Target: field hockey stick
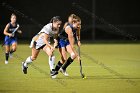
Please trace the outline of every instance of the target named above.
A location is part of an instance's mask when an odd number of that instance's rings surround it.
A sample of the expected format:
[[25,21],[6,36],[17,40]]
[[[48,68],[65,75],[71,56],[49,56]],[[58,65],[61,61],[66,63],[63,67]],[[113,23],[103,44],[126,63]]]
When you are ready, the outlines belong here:
[[17,24],[17,26],[13,32],[12,33],[12,37],[14,37],[15,33],[19,28],[19,24]]
[[85,75],[82,70],[82,65],[80,53],[80,46],[78,46],[78,42],[77,41],[78,50],[78,54],[80,58],[79,60],[80,66],[80,73],[82,78],[85,79],[86,78]]
[[[19,28],[19,24],[17,24],[17,26],[12,33],[12,37],[14,37],[15,33]],[[11,38],[9,38],[2,44],[2,48],[4,44],[5,46],[5,43]]]

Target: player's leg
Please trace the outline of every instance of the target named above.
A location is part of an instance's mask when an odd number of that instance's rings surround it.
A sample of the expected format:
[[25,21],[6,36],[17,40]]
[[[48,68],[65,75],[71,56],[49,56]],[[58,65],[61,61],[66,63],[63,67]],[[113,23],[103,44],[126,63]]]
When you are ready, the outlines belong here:
[[41,50],[38,50],[34,48],[32,48],[32,56],[30,56],[26,59],[25,64],[26,68],[27,66],[27,65],[31,63],[35,60],[36,60],[37,57],[40,51]]
[[61,55],[61,59],[57,64],[55,68],[56,71],[60,71],[59,70],[66,61],[67,59],[67,54],[65,48],[66,47],[61,47],[63,48],[59,48],[59,51]]
[[53,70],[54,70],[55,61],[55,57],[52,50],[51,51],[50,47],[46,46],[43,48],[43,50],[49,57],[49,64],[51,72]]
[[59,46],[59,51],[61,55],[61,61],[58,62],[55,68],[55,71],[53,75],[51,76],[56,75],[58,74],[58,70],[62,67],[63,64],[66,60],[67,59],[66,48],[67,41],[66,41],[62,39],[60,39],[58,44]]
[[56,66],[54,71],[51,76],[52,76],[53,79],[53,76],[55,76],[54,79],[58,73],[59,69],[61,68],[63,64],[66,60],[67,59],[65,47],[61,47],[60,49],[59,47],[59,51],[61,55],[61,61],[58,61],[57,65]]
[[5,64],[8,64],[9,54],[10,49],[10,45],[5,45]]
[[38,50],[33,47],[32,50],[32,56],[29,56],[24,63],[23,61],[22,64],[22,69],[25,75],[26,73],[27,75],[27,69],[29,64],[33,62],[37,57],[40,51],[41,50]]
[[73,61],[76,57],[77,56],[73,50],[72,49],[70,45],[67,45],[66,48],[68,52],[70,55],[70,56],[67,60],[66,62],[62,67],[63,70],[66,71],[66,69]]
[[11,49],[9,53],[10,58],[12,58],[12,54],[16,51],[17,47],[17,42],[13,42],[12,45]]
[[5,64],[8,64],[9,55],[10,49],[10,44],[11,42],[10,37],[6,36],[4,41],[5,49]]
[[[67,62],[67,58],[66,47],[65,49],[61,51],[61,63],[64,64],[65,64],[66,60]],[[67,70],[63,70],[62,67],[64,66],[61,66],[60,71],[64,76],[69,76],[67,72],[65,71]]]
[[59,48],[59,52],[61,55],[61,61],[58,62],[55,68],[56,71],[58,71],[62,66],[65,62],[67,58],[66,49],[66,43],[68,42],[62,39],[60,39],[58,43]]

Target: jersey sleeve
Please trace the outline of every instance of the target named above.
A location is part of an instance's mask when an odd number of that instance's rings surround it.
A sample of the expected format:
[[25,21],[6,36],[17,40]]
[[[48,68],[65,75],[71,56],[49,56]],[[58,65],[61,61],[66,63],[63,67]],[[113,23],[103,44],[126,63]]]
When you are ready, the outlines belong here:
[[42,32],[49,35],[50,34],[50,30],[48,26],[44,26],[42,30],[40,31]]

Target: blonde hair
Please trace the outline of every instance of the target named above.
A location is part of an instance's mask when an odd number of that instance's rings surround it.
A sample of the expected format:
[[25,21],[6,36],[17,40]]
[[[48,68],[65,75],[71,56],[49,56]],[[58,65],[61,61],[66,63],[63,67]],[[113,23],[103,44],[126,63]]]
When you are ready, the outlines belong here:
[[[72,23],[81,22],[81,18],[78,16],[74,14],[72,14],[68,17],[72,17],[73,21],[72,19]],[[66,22],[63,27],[63,30],[68,24],[68,22]]]
[[69,17],[75,18],[77,16],[75,14],[71,14]]
[[72,14],[68,17],[72,17],[73,21],[71,22],[78,22],[76,21],[80,22],[81,20],[82,19],[78,16],[74,14]]
[[81,18],[79,16],[75,16],[73,20],[74,24],[76,22],[81,22]]

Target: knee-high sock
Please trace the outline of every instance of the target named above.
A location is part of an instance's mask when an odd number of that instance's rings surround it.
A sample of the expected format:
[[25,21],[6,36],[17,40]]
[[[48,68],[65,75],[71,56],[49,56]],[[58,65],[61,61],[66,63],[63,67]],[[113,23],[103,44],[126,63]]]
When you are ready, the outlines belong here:
[[66,69],[73,61],[74,60],[70,57],[69,57],[66,62],[62,67],[63,70],[67,70]]
[[59,61],[56,66],[55,69],[55,71],[57,71],[61,68],[63,64]]
[[10,53],[5,53],[6,62],[7,60],[8,62],[9,54]]
[[49,56],[49,64],[51,72],[53,68],[54,70],[55,60],[55,56],[51,56],[53,57]]
[[28,64],[33,62],[32,61],[31,56],[30,55],[26,60],[24,64],[25,67],[28,67]]
[[10,54],[13,54],[11,53],[15,52],[12,48],[10,51]]

